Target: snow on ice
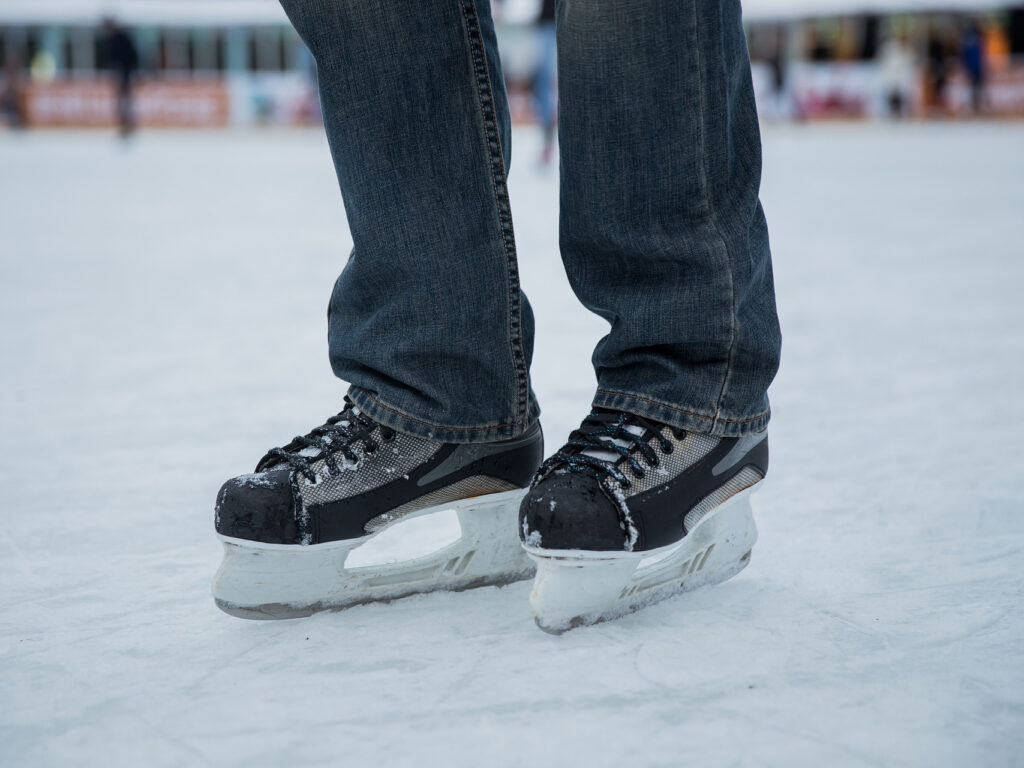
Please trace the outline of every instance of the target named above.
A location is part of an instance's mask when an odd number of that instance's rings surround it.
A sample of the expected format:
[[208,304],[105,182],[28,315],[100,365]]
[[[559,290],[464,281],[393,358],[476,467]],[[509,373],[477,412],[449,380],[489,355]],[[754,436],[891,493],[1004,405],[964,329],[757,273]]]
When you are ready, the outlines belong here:
[[[224,478],[249,471],[263,452],[339,411],[343,391],[326,364],[324,306],[350,246],[326,145],[319,133],[144,133],[127,148],[103,134],[0,135],[0,502],[0,763],[6,766],[114,765],[863,766],[1020,765],[1024,723],[1022,479],[1024,475],[1024,245],[1024,130],[1019,124],[955,125],[790,127],[766,129],[764,200],[771,228],[785,348],[781,373],[773,389],[772,471],[754,504],[762,535],[749,568],[732,581],[600,626],[554,638],[536,630],[527,611],[528,585],[424,596],[296,621],[249,623],[219,613],[208,592],[221,553],[212,531],[213,497]],[[576,304],[557,255],[557,179],[535,169],[536,136],[518,132],[511,185],[524,284],[538,316],[535,382],[550,450],[585,414],[594,383],[587,358],[604,325]]]

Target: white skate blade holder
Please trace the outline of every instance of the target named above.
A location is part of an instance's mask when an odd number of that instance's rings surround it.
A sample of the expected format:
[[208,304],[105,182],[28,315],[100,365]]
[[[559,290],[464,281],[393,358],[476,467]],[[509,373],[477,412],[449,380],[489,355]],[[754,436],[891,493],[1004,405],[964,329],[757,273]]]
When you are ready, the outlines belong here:
[[[223,536],[224,558],[212,585],[216,604],[228,614],[251,619],[296,618],[324,610],[336,610],[369,602],[386,601],[418,593],[442,590],[461,590],[481,586],[502,585],[532,577],[535,568],[519,544],[517,529],[518,506],[526,489],[466,499],[432,507],[407,515],[380,531],[355,539],[306,546],[269,544]],[[409,520],[454,509],[461,529],[461,538],[429,554],[400,562],[350,566],[346,562],[359,560],[356,551],[391,528]]]
[[727,580],[745,568],[758,535],[750,504],[750,495],[760,486],[760,482],[737,493],[706,515],[681,541],[659,549],[642,552],[612,552],[581,550],[546,550],[542,548],[526,547],[527,552],[538,566],[530,602],[537,625],[547,632],[558,634],[567,630],[616,618],[680,593]]

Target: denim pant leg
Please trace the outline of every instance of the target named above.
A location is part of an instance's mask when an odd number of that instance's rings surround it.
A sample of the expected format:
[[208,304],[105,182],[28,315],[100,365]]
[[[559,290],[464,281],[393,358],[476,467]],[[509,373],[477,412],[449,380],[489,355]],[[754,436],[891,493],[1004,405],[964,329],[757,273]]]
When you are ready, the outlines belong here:
[[354,243],[353,251],[334,288],[328,312],[330,361],[336,376],[351,383],[350,397],[374,419],[404,432],[462,443],[520,435],[539,416],[528,378],[533,336],[533,315],[520,287],[506,180],[511,147],[508,108],[488,0],[431,0],[427,2],[386,2],[382,0],[281,0],[285,10],[316,58],[326,130]]
[[758,197],[761,167],[760,138],[738,0],[561,0],[557,12],[561,197],[560,244],[569,279],[580,301],[612,324],[592,355],[598,379],[596,405],[629,411],[695,431],[731,436],[763,428],[769,417],[767,389],[778,368],[780,347],[767,228]]

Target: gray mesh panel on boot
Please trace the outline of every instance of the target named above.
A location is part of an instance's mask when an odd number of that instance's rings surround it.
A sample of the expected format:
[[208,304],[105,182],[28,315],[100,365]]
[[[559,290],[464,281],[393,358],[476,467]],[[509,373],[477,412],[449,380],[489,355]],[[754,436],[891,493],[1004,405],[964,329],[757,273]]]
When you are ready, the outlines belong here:
[[634,477],[628,467],[622,468],[632,484],[623,490],[624,496],[629,497],[645,492],[670,481],[709,453],[719,443],[719,439],[710,435],[687,433],[681,440],[676,438],[669,428],[664,428],[661,433],[673,446],[673,452],[667,455],[661,452],[657,441],[652,439],[651,444],[658,454],[659,467],[646,466],[646,461],[641,458],[641,463],[644,467],[645,476],[641,478]]
[[330,476],[322,458],[311,465],[318,478],[317,482],[311,482],[302,475],[298,478],[303,501],[306,506],[317,506],[358,495],[382,486],[397,479],[425,462],[442,446],[442,442],[396,433],[393,441],[383,442],[379,426],[371,432],[372,438],[379,445],[375,452],[367,454],[361,445],[350,449],[359,456],[359,461],[354,465],[344,460],[340,453],[335,458],[342,472]]

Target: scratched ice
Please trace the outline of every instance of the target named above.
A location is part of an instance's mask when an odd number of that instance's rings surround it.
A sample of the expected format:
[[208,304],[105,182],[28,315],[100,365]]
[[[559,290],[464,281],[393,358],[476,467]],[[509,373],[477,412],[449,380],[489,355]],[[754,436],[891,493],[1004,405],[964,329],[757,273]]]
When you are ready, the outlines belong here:
[[[218,612],[208,594],[220,552],[212,534],[212,499],[223,478],[250,470],[263,452],[338,411],[343,390],[326,365],[324,314],[328,293],[350,245],[326,144],[318,133],[144,133],[125,151],[106,134],[0,134],[0,763],[11,766],[211,765],[916,766],[1010,765],[1021,758],[1024,699],[1022,478],[1024,474],[1024,245],[1024,125],[892,126],[767,128],[763,199],[771,227],[786,352],[773,399],[772,474],[754,503],[762,535],[749,568],[733,581],[618,621],[554,638],[537,631],[527,611],[528,583],[458,594],[436,594],[281,623],[246,623]],[[588,352],[605,327],[574,302],[557,255],[557,179],[536,171],[537,139],[517,132],[511,190],[524,284],[536,310],[538,333],[534,372],[550,449],[581,419],[594,385]]]

